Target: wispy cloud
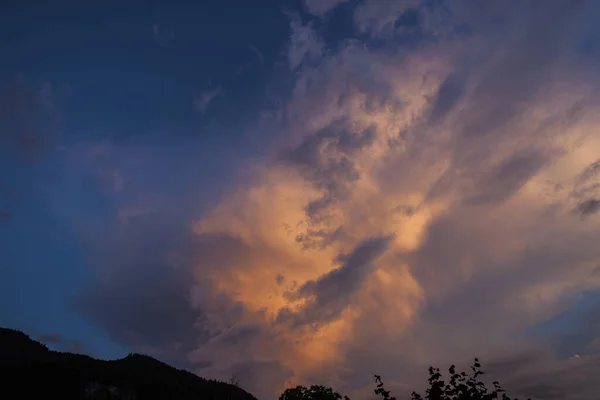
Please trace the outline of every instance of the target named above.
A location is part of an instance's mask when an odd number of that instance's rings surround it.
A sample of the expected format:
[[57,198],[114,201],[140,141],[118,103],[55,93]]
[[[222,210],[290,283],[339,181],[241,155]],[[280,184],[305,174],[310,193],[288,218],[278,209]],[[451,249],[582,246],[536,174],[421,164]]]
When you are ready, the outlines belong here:
[[291,70],[295,70],[304,62],[319,59],[324,49],[324,45],[323,44],[314,31],[310,23],[303,23],[297,16],[291,19],[291,30],[289,42],[289,46],[287,52],[289,66]]
[[264,56],[257,47],[251,44],[249,46],[249,50],[253,53],[254,53],[256,57],[259,62],[260,66],[263,67],[265,63]]
[[211,103],[219,96],[223,95],[223,90],[221,86],[217,86],[217,87],[203,91],[196,96],[193,103],[193,107],[195,111],[201,114],[205,113]]
[[312,13],[318,16],[322,16],[328,12],[332,10],[341,4],[348,0],[305,0],[306,8]]

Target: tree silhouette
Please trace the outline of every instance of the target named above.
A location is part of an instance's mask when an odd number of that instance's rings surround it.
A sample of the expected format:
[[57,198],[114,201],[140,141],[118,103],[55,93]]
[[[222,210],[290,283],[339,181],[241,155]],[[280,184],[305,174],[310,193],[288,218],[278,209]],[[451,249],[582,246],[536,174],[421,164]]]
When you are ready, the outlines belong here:
[[[481,369],[481,365],[477,357],[471,367],[472,373],[468,374],[465,372],[457,372],[456,368],[453,364],[449,369],[450,378],[448,382],[445,382],[439,368],[430,367],[428,382],[429,386],[424,396],[416,392],[412,393],[411,400],[519,400],[516,398],[512,398],[506,395],[505,391],[496,380],[493,383],[493,388],[489,388],[479,379],[484,373]],[[380,376],[375,375],[375,380],[377,387],[374,393],[380,395],[384,400],[396,400],[396,398],[390,395],[389,391],[385,390],[383,382]]]
[[[293,388],[289,388],[284,391],[279,398],[279,400],[338,400],[342,399],[342,395],[332,389],[332,388],[320,385],[313,385],[308,388],[304,386],[297,386]],[[347,396],[343,396],[343,400],[350,400]]]
[[[429,367],[428,387],[424,396],[414,391],[410,400],[519,400],[508,396],[497,381],[493,381],[493,388],[488,388],[480,378],[484,373],[481,369],[481,365],[477,357],[475,358],[469,374],[465,372],[457,372],[454,364],[448,369],[449,381],[445,382],[439,368]],[[278,400],[338,400],[343,399],[340,394],[329,387],[313,385],[309,388],[302,386],[286,389]],[[390,391],[385,389],[384,384],[380,375],[374,375],[376,386],[374,392],[384,400],[397,400],[391,395]],[[342,396],[344,400],[351,400],[346,396]]]
[[229,384],[233,386],[239,387],[240,386],[240,382],[239,375],[236,373],[238,372],[232,372],[232,373],[228,381]]

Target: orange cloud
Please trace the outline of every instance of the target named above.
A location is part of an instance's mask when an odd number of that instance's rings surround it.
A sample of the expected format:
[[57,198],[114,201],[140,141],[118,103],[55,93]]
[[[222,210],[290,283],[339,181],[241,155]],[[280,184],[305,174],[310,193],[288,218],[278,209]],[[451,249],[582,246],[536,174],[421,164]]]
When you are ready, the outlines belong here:
[[[458,55],[471,44],[425,47],[405,57],[348,45],[340,53],[322,58],[318,67],[307,66],[300,72],[288,110],[292,124],[275,159],[257,167],[249,182],[225,195],[220,203],[194,224],[194,233],[200,237],[223,234],[241,241],[249,253],[243,257],[233,257],[224,264],[210,264],[197,259],[198,274],[208,274],[214,288],[243,305],[249,314],[239,320],[258,324],[285,344],[261,347],[260,357],[279,360],[296,375],[285,384],[304,382],[321,371],[349,386],[343,366],[354,365],[349,351],[373,345],[375,352],[401,354],[416,362],[429,362],[437,355],[427,350],[438,339],[447,345],[436,354],[446,358],[486,349],[486,342],[509,343],[508,337],[553,315],[564,296],[577,291],[586,280],[598,255],[589,242],[600,226],[596,215],[584,225],[570,213],[578,201],[553,187],[572,188],[579,173],[596,161],[600,148],[597,139],[597,107],[593,92],[580,85],[576,76],[562,75],[562,80],[527,83],[529,88],[513,87],[508,80],[503,87],[493,77],[499,71],[532,78],[529,67],[513,58],[534,44],[525,41],[511,44],[474,66],[462,66]],[[515,301],[491,290],[488,305],[504,326],[492,323],[476,308],[472,314],[475,321],[489,321],[488,336],[463,338],[449,330],[447,339],[433,330],[449,328],[445,319],[430,320],[432,304],[442,308],[444,300],[468,311],[474,283],[492,284],[495,275],[499,284],[523,278],[510,292]],[[548,276],[541,278],[537,259],[529,267],[519,261],[529,249],[542,249],[562,241],[567,234],[585,254],[552,266]],[[348,258],[369,238],[394,235],[379,258],[365,259],[361,274],[341,279]],[[317,286],[331,277],[331,289],[343,304],[320,301]],[[233,364],[244,355],[223,351],[213,356]],[[555,57],[551,54],[531,54],[535,66],[539,57]],[[505,324],[512,312],[518,314],[514,323]],[[546,69],[546,77],[556,76],[555,70]],[[398,350],[388,350],[392,342],[398,344]],[[288,322],[301,317],[300,326]],[[320,306],[319,313],[306,313]],[[461,87],[448,92],[449,85]]]
[[[598,86],[590,77],[594,64],[571,51],[585,34],[579,27],[593,6],[572,7],[566,2],[550,1],[548,11],[540,12],[523,3],[516,10],[496,1],[471,11],[455,5],[447,26],[434,25],[439,12],[418,6],[418,13],[427,23],[420,41],[401,32],[377,32],[378,40],[398,39],[380,47],[356,41],[346,42],[337,50],[328,49],[310,25],[302,26],[302,35],[291,49],[295,83],[271,156],[245,171],[245,181],[231,187],[214,206],[204,210],[191,224],[191,236],[177,237],[166,258],[165,270],[179,272],[178,264],[190,265],[191,272],[173,284],[181,286],[176,308],[192,308],[182,316],[198,340],[186,353],[199,374],[227,379],[231,371],[246,371],[246,384],[271,398],[288,384],[327,383],[358,394],[371,385],[370,374],[381,371],[398,388],[420,377],[413,371],[429,364],[460,362],[476,354],[499,360],[509,347],[519,351],[512,358],[552,359],[558,365],[547,371],[535,364],[541,375],[552,376],[562,365],[548,349],[536,353],[526,338],[531,329],[572,307],[585,292],[599,290],[600,230],[599,193],[600,120]],[[367,0],[362,15],[373,29],[387,22]],[[460,29],[466,20],[474,31],[468,35]],[[257,371],[274,377],[264,382]],[[401,1],[391,8],[403,12]]]

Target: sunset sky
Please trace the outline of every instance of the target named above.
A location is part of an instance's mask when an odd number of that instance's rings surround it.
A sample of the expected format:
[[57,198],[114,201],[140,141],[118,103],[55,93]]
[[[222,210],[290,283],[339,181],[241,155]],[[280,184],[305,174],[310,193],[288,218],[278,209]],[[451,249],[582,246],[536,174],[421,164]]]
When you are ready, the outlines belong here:
[[372,399],[376,372],[399,397],[424,385],[428,366],[466,365],[478,355],[486,372],[514,395],[551,400],[597,400],[600,385],[600,2],[592,0],[127,0],[7,0],[0,7],[0,326],[20,329],[53,348],[113,359],[138,351],[204,376],[226,380],[236,373],[242,386],[263,400],[273,400],[286,387],[298,384],[326,384],[356,399]]

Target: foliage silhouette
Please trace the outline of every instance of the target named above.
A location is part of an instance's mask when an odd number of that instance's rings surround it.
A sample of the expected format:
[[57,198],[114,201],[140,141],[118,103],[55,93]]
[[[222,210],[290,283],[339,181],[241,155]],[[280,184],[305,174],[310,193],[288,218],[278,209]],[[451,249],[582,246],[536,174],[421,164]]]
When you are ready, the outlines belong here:
[[[119,360],[109,361],[99,360],[83,355],[51,351],[44,345],[15,330],[0,328],[0,375],[4,382],[4,388],[19,394],[24,398],[34,398],[52,396],[67,399],[176,399],[241,400],[256,400],[254,396],[234,385],[238,382],[237,375],[233,375],[229,383],[203,379],[187,371],[179,370],[148,356],[133,354]],[[493,388],[488,388],[480,378],[483,374],[479,360],[475,358],[471,373],[457,372],[453,364],[449,369],[449,381],[445,382],[439,368],[429,367],[428,386],[424,396],[413,391],[411,400],[519,400],[506,395],[498,382],[493,382]],[[329,387],[318,385],[308,387],[300,386],[286,389],[278,400],[350,400],[347,396],[343,396]],[[397,400],[384,386],[381,376],[375,375],[376,388],[374,392],[384,400]]]
[[[454,364],[449,368],[450,380],[445,382],[439,368],[431,367],[429,369],[428,387],[424,396],[416,392],[412,392],[411,400],[519,400],[516,398],[512,398],[508,396],[497,381],[493,381],[493,388],[488,388],[480,378],[484,373],[481,369],[481,365],[477,357],[471,367],[472,373],[468,375],[465,371],[458,373]],[[384,387],[383,381],[380,376],[375,375],[376,388],[374,393],[381,396],[383,400],[397,400]]]
[[[329,387],[318,385],[313,385],[308,388],[303,386],[297,386],[293,388],[289,388],[284,391],[279,398],[279,400],[338,400],[342,399],[342,395],[335,391]],[[344,400],[350,400],[347,396],[343,396]]]
[[[411,400],[519,400],[508,396],[497,381],[493,381],[493,388],[489,388],[479,378],[484,374],[479,361],[476,357],[471,367],[472,373],[458,372],[453,364],[449,369],[450,377],[448,383],[444,380],[439,368],[429,367],[428,387],[424,396],[416,392],[412,393]],[[302,386],[286,389],[278,400],[339,400],[343,398],[340,394],[329,387],[313,385],[309,388]],[[374,375],[376,386],[374,392],[384,400],[397,400],[385,387],[380,375]],[[344,400],[349,400],[348,396],[343,396]]]
[[236,387],[240,387],[240,380],[238,374],[235,372],[233,372],[227,382],[231,385]]

